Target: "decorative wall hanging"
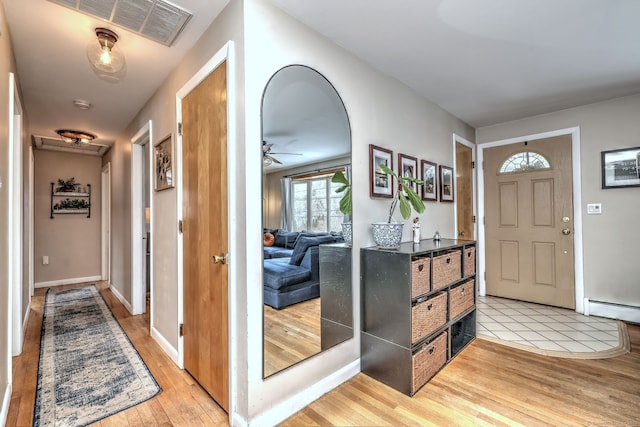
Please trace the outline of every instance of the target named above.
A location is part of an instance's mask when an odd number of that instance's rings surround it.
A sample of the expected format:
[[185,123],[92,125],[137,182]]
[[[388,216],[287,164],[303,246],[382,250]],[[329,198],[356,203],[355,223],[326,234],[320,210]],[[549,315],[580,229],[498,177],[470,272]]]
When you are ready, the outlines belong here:
[[[400,153],[398,155],[398,161],[399,175],[403,177],[409,178],[418,179],[418,162],[417,158]],[[415,192],[419,191],[415,182],[412,182],[409,184]]]
[[440,202],[454,202],[454,192],[453,169],[450,167],[440,165]]
[[389,198],[393,197],[393,177],[380,170],[380,165],[384,165],[393,171],[393,152],[389,150],[370,144],[369,147],[370,197],[382,197]]
[[155,145],[155,192],[174,187],[173,166],[173,145],[172,136],[171,134]]
[[422,188],[422,199],[429,201],[437,201],[437,164],[426,160],[421,160],[421,170],[423,183]]

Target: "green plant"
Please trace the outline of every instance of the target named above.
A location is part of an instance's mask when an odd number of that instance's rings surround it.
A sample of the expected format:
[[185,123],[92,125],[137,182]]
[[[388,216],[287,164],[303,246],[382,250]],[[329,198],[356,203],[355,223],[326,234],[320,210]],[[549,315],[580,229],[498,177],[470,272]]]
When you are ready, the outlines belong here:
[[419,214],[425,212],[425,206],[421,198],[413,189],[410,184],[423,185],[423,181],[412,177],[399,176],[385,165],[381,164],[379,166],[382,171],[388,175],[395,177],[399,181],[398,189],[392,200],[389,212],[388,223],[391,223],[394,212],[399,202],[400,212],[405,221],[411,216],[412,208]]
[[77,186],[79,186],[79,184],[75,182],[75,179],[76,178],[72,177],[67,180],[59,179],[57,180],[58,186],[56,189],[56,192],[64,192],[75,191]]
[[331,182],[335,183],[344,184],[335,190],[336,193],[345,193],[340,201],[339,208],[341,212],[345,215],[352,215],[352,205],[351,184],[342,171],[338,171],[334,173]]

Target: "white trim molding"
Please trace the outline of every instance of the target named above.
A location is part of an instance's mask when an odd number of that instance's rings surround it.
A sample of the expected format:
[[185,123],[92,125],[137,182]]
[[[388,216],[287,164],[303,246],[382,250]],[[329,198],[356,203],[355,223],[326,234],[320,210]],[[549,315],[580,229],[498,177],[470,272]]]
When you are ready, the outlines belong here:
[[585,298],[585,306],[584,315],[597,316],[615,319],[633,323],[640,324],[640,307],[592,300]]
[[2,406],[0,410],[0,425],[5,426],[8,417],[8,413],[11,400],[12,390],[12,384],[8,382],[4,391],[4,395],[2,401]]
[[[305,390],[300,391],[290,398],[272,407],[271,409],[252,419],[251,425],[277,425],[292,415],[327,393],[327,390],[332,390],[356,375],[360,372],[360,359],[357,359],[331,375],[312,385]],[[233,423],[231,425],[247,425],[246,420],[238,420],[234,419],[231,421],[239,421],[239,424]]]
[[94,276],[84,277],[63,279],[45,282],[37,282],[34,284],[35,288],[42,288],[59,286],[63,285],[83,283],[84,282],[101,281],[101,275]]
[[150,333],[151,337],[155,340],[162,349],[177,366],[178,364],[178,350],[173,346],[169,342],[157,329],[151,327]]
[[114,296],[122,303],[129,312],[131,314],[133,310],[131,305],[125,298],[117,289],[116,287],[112,286],[109,287],[109,288]]

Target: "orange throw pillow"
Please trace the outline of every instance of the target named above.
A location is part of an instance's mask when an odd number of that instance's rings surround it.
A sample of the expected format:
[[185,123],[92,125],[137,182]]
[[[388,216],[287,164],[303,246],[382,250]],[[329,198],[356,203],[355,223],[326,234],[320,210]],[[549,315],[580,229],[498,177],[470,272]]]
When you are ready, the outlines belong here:
[[273,246],[275,239],[274,235],[270,233],[264,233],[264,246]]

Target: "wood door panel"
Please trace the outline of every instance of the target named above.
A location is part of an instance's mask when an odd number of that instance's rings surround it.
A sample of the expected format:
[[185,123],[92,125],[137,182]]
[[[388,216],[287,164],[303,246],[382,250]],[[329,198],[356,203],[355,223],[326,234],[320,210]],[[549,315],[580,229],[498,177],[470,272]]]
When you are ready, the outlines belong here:
[[473,205],[473,153],[472,149],[456,141],[456,202],[458,239],[465,240],[473,240],[475,236]]
[[504,182],[499,184],[499,227],[518,227],[518,182]]
[[552,242],[533,242],[533,262],[534,282],[536,285],[555,286],[555,244]]
[[226,253],[228,249],[227,186],[227,148],[226,63],[223,63],[183,99],[183,142],[182,146],[183,164],[183,240],[184,256],[183,260],[184,298],[184,367],[224,409],[228,410],[229,363],[228,358],[228,269],[226,265],[212,262],[212,256]]
[[[571,136],[565,136],[489,148],[485,150],[484,172],[485,182],[486,269],[486,284],[487,294],[575,309],[575,297],[572,222],[573,210],[571,148]],[[512,172],[500,172],[501,165],[514,154],[528,152],[543,156],[549,160],[550,168],[534,169],[522,168]],[[562,228],[570,228],[569,236],[562,233]],[[520,168],[523,163],[512,162]],[[565,217],[569,220],[563,223]]]
[[500,276],[502,280],[507,281],[518,282],[520,281],[519,264],[519,243],[516,241],[500,241]]
[[537,227],[544,226],[554,226],[554,198],[553,179],[541,179],[539,180],[532,180],[532,199],[533,225]]

